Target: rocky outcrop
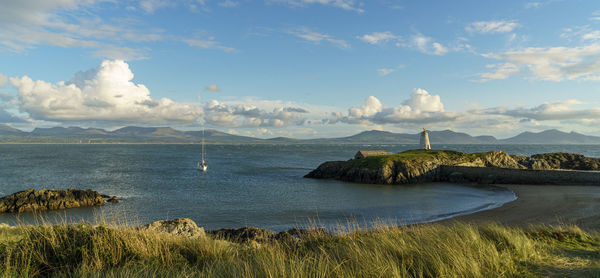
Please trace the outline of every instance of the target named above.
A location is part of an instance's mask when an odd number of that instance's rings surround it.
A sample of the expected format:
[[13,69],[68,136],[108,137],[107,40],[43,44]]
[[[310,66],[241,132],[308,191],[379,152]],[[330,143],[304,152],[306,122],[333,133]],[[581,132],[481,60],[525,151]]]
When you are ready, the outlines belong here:
[[159,232],[188,237],[194,238],[201,237],[205,237],[205,232],[202,227],[198,227],[196,223],[192,220],[188,218],[179,218],[181,219],[170,220],[166,220],[156,221],[141,227],[138,229],[141,230]]
[[526,167],[527,169],[540,170],[566,169],[571,170],[600,170],[600,159],[586,157],[580,154],[564,153],[548,153],[544,154],[537,154],[530,157],[520,156],[511,156],[520,164]]
[[331,179],[363,183],[380,184],[400,184],[437,181],[458,181],[462,179],[456,174],[450,177],[445,173],[441,173],[440,166],[490,167],[512,169],[549,170],[561,169],[576,170],[598,170],[600,166],[600,159],[584,157],[583,155],[564,153],[554,153],[534,155],[530,157],[513,155],[500,151],[481,153],[464,153],[453,151],[410,150],[402,153],[342,161],[325,162],[305,176],[306,178]]
[[91,190],[79,190],[75,189],[61,190],[50,190],[42,189],[38,191],[34,189],[31,189],[19,192],[0,198],[0,213],[6,213],[38,211],[54,210],[80,207],[95,206],[105,205],[105,201],[99,193]]
[[296,242],[307,236],[314,234],[325,233],[324,229],[307,230],[294,228],[277,233],[270,230],[253,227],[244,227],[235,229],[227,228],[211,231],[207,231],[207,233],[216,238],[238,243],[252,243],[250,242],[266,243],[276,241],[291,243]]

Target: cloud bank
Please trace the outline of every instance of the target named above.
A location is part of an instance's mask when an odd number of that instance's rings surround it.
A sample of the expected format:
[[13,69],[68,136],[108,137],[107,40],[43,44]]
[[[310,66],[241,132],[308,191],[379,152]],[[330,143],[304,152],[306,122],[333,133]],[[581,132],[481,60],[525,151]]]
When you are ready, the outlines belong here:
[[10,78],[10,83],[18,90],[18,104],[21,111],[26,112],[34,119],[39,120],[65,122],[96,122],[122,124],[131,123],[158,124],[182,124],[195,122],[202,113],[201,108],[191,104],[178,103],[168,98],[153,99],[150,95],[150,91],[143,84],[136,84],[131,81],[134,76],[126,62],[120,60],[103,61],[101,65],[95,69],[77,73],[73,79],[67,82],[62,81],[55,84],[39,80],[35,81],[27,76],[16,78]]

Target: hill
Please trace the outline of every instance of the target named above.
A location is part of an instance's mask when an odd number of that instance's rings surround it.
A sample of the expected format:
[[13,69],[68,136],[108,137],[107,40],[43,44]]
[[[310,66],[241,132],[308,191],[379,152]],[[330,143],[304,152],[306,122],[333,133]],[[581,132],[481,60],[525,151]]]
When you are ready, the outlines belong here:
[[[112,131],[96,128],[66,127],[36,128],[30,132],[25,132],[0,123],[0,142],[47,143],[173,143],[199,143],[202,139],[202,131],[183,131],[168,127],[148,127],[128,126]],[[210,129],[203,132],[206,143],[245,144],[419,144],[420,133],[395,133],[387,131],[372,130],[345,137],[333,138],[299,139],[284,137],[278,137],[266,139],[236,135]],[[536,133],[532,132],[524,132],[514,137],[503,139],[498,139],[492,136],[472,136],[466,133],[449,130],[435,131],[430,131],[430,140],[433,145],[446,144],[600,144],[600,137],[586,135],[574,132],[568,133],[553,129]]]

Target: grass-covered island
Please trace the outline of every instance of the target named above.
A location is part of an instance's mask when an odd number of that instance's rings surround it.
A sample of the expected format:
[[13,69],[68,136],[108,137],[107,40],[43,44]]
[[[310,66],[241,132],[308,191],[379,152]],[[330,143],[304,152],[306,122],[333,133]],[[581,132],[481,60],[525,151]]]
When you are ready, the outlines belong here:
[[[554,153],[540,154],[529,156],[510,155],[502,151],[498,151],[479,153],[465,153],[449,150],[409,150],[397,154],[379,155],[345,161],[335,161],[325,162],[304,177],[311,178],[337,179],[345,181],[379,184],[402,184],[420,182],[443,181],[470,181],[484,183],[548,183],[552,184],[571,183],[593,183],[600,182],[600,174],[590,173],[576,173],[561,171],[543,172],[547,170],[600,170],[600,159],[586,157],[580,154],[562,153]],[[516,171],[509,170],[527,170],[538,172]]]
[[383,226],[368,230],[352,229],[334,235],[317,229],[312,231],[292,230],[277,234],[259,229],[248,229],[205,232],[187,219],[178,223],[176,227],[160,224],[137,228],[106,225],[51,225],[10,227],[0,225],[0,277],[52,276],[57,277],[547,277],[598,277],[600,273],[600,233],[592,231],[584,231],[575,226],[541,226],[525,228],[508,227],[495,224],[427,224],[399,227]]

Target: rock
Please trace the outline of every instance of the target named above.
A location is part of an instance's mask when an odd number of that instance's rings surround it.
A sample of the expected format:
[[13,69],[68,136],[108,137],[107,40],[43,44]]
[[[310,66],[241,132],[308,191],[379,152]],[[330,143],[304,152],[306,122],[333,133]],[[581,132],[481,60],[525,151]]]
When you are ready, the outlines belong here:
[[460,172],[452,172],[448,177],[448,181],[453,182],[463,182],[465,181],[464,174]]
[[275,232],[265,229],[258,228],[254,227],[244,227],[236,229],[227,228],[206,232],[217,238],[227,240],[233,242],[244,243],[248,243],[253,241],[258,242],[268,242],[274,239],[277,234]]
[[91,206],[100,206],[106,203],[99,193],[91,190],[80,190],[76,189],[60,190],[50,190],[42,189],[36,192],[33,188],[28,190],[22,191],[0,198],[0,213],[11,212],[16,212],[41,211]]
[[139,230],[153,231],[194,238],[201,237],[205,237],[205,233],[204,228],[198,227],[196,223],[192,220],[188,218],[181,218],[173,220],[166,220],[156,221],[144,226],[140,227]]
[[[458,176],[450,177],[440,173],[439,166],[493,167],[497,168],[543,170],[567,169],[576,170],[600,170],[600,158],[588,158],[578,154],[560,153],[539,154],[528,157],[508,154],[502,151],[496,151],[484,153],[465,153],[447,150],[410,150],[396,154],[372,157],[357,160],[325,162],[305,176],[306,178],[333,179],[362,183],[381,184],[399,184],[440,181],[453,179],[460,180]],[[497,177],[491,177],[479,182],[494,183]]]
[[325,230],[321,228],[312,230],[299,229],[295,228],[276,233],[270,230],[253,227],[242,227],[244,228],[232,229],[228,228],[211,231],[207,231],[207,233],[217,238],[233,242],[250,244],[251,245],[256,245],[256,243],[267,243],[277,241],[289,244],[295,244],[303,238],[311,234],[325,233]]
[[114,196],[110,198],[107,200],[107,202],[112,203],[116,203],[120,202],[116,199],[116,196]]

